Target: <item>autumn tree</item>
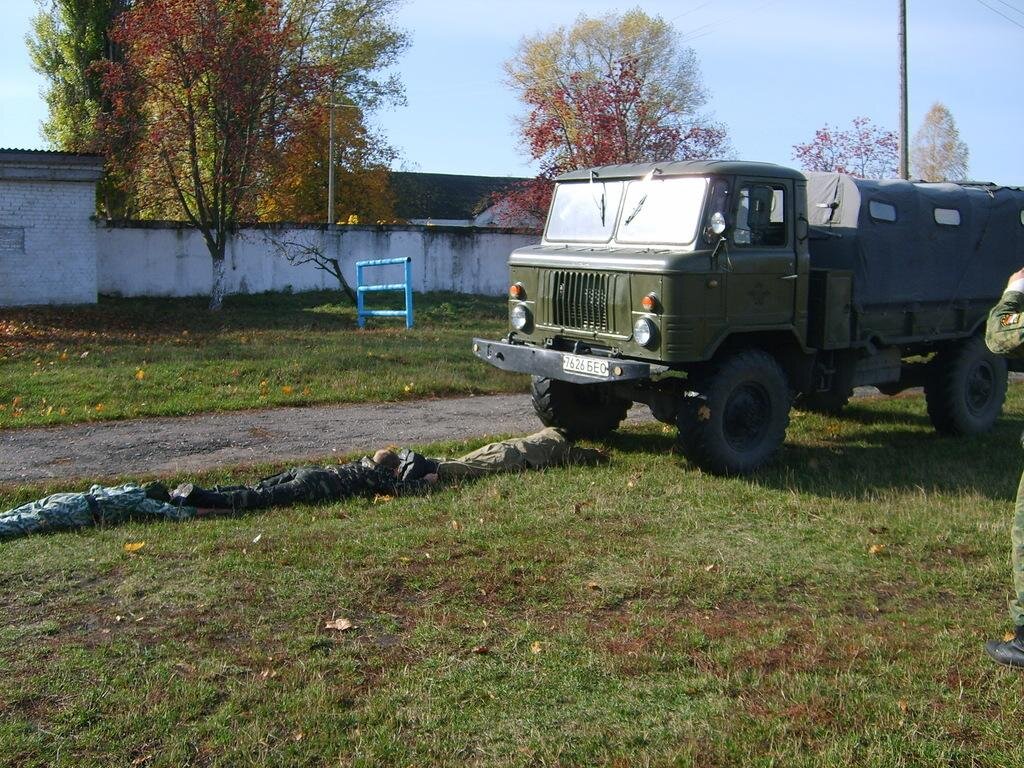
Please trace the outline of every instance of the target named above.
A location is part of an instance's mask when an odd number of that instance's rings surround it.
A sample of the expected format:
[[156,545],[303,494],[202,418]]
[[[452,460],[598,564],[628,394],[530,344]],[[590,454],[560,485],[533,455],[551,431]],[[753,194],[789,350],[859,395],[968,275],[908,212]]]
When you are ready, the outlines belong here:
[[[389,183],[390,165],[397,155],[386,141],[366,126],[362,112],[357,110],[337,110],[334,119],[335,148],[334,155],[336,201],[335,222],[353,221],[374,222],[395,219],[394,196]],[[329,108],[323,99],[299,119],[293,134],[284,142],[275,163],[275,183],[266,192],[258,210],[260,219],[270,221],[323,222],[325,217],[328,182]]]
[[[43,94],[47,107],[48,115],[42,126],[43,137],[56,150],[73,152],[95,152],[98,148],[97,121],[101,114],[109,112],[110,104],[102,95],[100,62],[118,60],[120,52],[108,33],[116,17],[130,6],[130,0],[38,0],[38,12],[32,20],[32,26],[26,42],[33,69],[43,77],[45,84]],[[98,188],[102,211],[107,217],[122,216],[130,209],[130,203],[119,192],[119,180],[108,173]]]
[[329,71],[298,54],[297,30],[274,0],[146,0],[120,16],[110,36],[123,50],[123,60],[106,64],[102,90],[113,106],[111,115],[100,122],[110,159],[132,185],[133,194],[148,215],[184,217],[201,232],[212,260],[213,274],[210,309],[219,309],[224,293],[224,262],[227,244],[241,222],[254,218],[260,194],[273,182],[271,159],[300,116],[310,108],[314,94],[324,91]]
[[969,153],[967,145],[961,140],[953,116],[947,107],[937,101],[927,113],[921,126],[914,136],[911,150],[913,173],[917,178],[927,181],[959,181],[965,179],[968,171]]
[[520,134],[532,160],[540,163],[539,177],[502,199],[513,214],[528,212],[542,215],[550,198],[552,177],[567,170],[604,164],[705,158],[729,153],[727,131],[698,112],[707,101],[693,49],[682,47],[673,26],[662,19],[636,10],[594,18],[580,16],[573,26],[523,40],[505,68],[510,86],[516,91],[526,111],[520,122]]
[[805,144],[793,145],[793,156],[804,170],[815,171],[840,172],[863,178],[891,178],[897,176],[899,141],[896,132],[877,127],[868,117],[853,118],[851,129],[843,130],[826,125],[816,131],[813,139]]
[[268,189],[260,209],[263,217],[301,221],[323,221],[327,208],[329,136],[333,122],[336,199],[335,221],[355,216],[370,221],[394,218],[393,199],[388,182],[388,168],[398,154],[368,123],[369,116],[381,107],[404,103],[404,88],[395,74],[385,74],[408,45],[408,36],[389,21],[401,0],[287,0],[284,11],[297,32],[293,56],[316,64],[329,73],[327,84],[279,147],[274,184]]

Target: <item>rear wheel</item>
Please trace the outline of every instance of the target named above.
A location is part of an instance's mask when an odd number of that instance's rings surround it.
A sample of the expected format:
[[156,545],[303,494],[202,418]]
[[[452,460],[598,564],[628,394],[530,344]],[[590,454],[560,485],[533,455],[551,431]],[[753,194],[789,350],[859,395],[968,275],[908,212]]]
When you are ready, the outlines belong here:
[[979,434],[989,430],[1001,413],[1007,389],[1007,361],[989,351],[982,337],[974,336],[940,351],[930,363],[930,376],[925,388],[928,415],[935,429],[942,434],[961,436]]
[[613,395],[605,384],[578,384],[542,377],[533,377],[532,384],[533,405],[540,420],[546,426],[564,429],[570,438],[583,438],[598,439],[606,436],[618,428],[631,405],[630,401]]
[[748,474],[769,460],[782,444],[789,421],[790,394],[785,374],[775,359],[769,354],[756,350],[747,350],[730,355],[713,366],[708,372],[694,378],[692,388],[699,396],[687,398],[681,407],[677,423],[679,428],[679,445],[685,456],[699,466],[717,474]]

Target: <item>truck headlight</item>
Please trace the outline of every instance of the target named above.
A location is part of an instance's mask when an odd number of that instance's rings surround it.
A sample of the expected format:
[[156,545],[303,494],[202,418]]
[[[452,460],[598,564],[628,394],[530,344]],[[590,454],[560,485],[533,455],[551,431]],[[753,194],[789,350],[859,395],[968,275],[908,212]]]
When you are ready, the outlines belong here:
[[643,347],[652,348],[655,344],[657,333],[657,327],[651,319],[646,317],[642,317],[636,321],[633,330],[634,340]]
[[518,331],[522,331],[526,329],[531,325],[532,321],[531,313],[527,305],[523,303],[518,303],[512,308],[510,317],[512,327]]

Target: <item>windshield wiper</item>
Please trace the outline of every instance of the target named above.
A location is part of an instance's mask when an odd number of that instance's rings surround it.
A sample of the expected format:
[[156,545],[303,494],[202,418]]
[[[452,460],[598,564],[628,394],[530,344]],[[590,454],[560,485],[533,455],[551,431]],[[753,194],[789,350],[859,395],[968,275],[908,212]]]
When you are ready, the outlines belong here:
[[624,225],[629,225],[634,218],[638,215],[645,203],[648,195],[645,192],[641,197],[632,211],[624,221]]
[[[606,202],[605,185],[602,180],[602,190],[599,202],[595,197],[595,203],[597,204],[600,215],[601,226],[604,227],[606,218]],[[597,172],[592,170],[590,173],[590,184],[593,185],[598,176]]]

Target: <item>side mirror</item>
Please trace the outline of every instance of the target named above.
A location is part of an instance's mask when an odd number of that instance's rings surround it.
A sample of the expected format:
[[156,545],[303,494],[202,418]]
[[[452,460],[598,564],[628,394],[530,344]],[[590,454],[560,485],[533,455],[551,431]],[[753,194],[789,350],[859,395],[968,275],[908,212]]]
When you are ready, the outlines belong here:
[[802,215],[797,218],[796,225],[796,238],[799,242],[807,239],[809,234],[809,225],[807,219]]

